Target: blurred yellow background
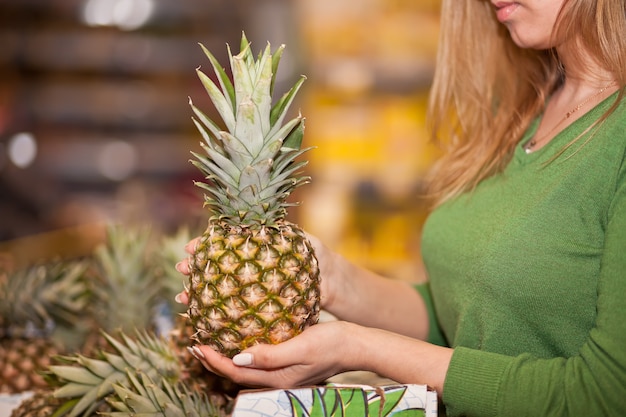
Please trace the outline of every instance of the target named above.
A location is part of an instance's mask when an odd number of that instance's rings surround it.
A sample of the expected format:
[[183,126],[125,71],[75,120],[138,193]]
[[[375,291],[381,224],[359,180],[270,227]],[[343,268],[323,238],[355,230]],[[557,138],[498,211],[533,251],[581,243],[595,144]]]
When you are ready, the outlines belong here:
[[306,172],[313,180],[292,196],[301,203],[289,216],[349,258],[392,277],[413,281],[422,279],[419,252],[420,229],[426,213],[419,195],[423,174],[437,154],[427,139],[425,109],[437,49],[439,0],[101,0],[5,0],[0,3],[0,159],[0,253],[13,262],[22,263],[56,255],[73,256],[88,252],[103,237],[103,226],[109,222],[148,223],[167,234],[186,224],[199,232],[207,216],[202,210],[201,192],[191,182],[201,176],[189,162],[191,149],[198,150],[200,138],[193,125],[187,97],[209,114],[214,114],[194,70],[209,64],[196,43],[202,42],[225,64],[227,43],[237,52],[241,31],[245,31],[256,47],[287,45],[279,73],[280,94],[303,73],[308,77],[293,111],[301,111],[308,121],[304,145],[312,147]]

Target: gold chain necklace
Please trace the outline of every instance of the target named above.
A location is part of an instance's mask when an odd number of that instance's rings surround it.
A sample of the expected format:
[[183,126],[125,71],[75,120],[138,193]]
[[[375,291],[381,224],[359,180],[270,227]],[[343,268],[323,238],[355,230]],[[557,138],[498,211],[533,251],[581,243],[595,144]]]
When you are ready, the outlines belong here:
[[581,108],[592,100],[600,95],[617,82],[614,81],[609,84],[603,87],[591,96],[587,98],[571,110],[566,112],[565,116],[556,123],[550,130],[550,131],[538,138],[536,136],[531,139],[524,147],[524,149],[527,154],[533,152],[535,146],[545,138],[549,138],[552,133],[564,122],[581,109]]

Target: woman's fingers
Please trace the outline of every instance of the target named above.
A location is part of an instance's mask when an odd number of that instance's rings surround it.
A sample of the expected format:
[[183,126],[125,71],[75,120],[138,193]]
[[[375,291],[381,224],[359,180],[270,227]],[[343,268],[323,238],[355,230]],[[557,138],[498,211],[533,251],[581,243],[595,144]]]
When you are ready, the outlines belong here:
[[[179,272],[185,275],[190,275],[191,271],[189,263],[189,258],[185,258],[180,261],[175,265],[175,269]],[[186,252],[192,255],[194,254],[198,244],[200,237],[196,237],[187,243],[184,248]]]
[[[191,269],[189,264],[190,258],[188,257],[180,261],[175,265],[175,269],[179,272],[185,275],[191,275]],[[185,251],[190,254],[194,254],[198,244],[200,237],[196,237],[188,242],[185,246]],[[188,304],[189,301],[188,292],[185,290],[175,296],[175,301],[182,304]]]
[[190,274],[189,261],[188,259],[184,259],[180,261],[175,265],[175,269],[179,272],[185,275],[189,275]]
[[229,377],[228,372],[223,369],[233,365],[231,360],[206,346],[194,345],[196,346],[188,347],[189,352],[198,360],[201,362],[206,369],[218,375],[222,376]]
[[185,251],[189,253],[190,254],[194,254],[196,250],[198,244],[200,240],[200,237],[197,237],[189,241],[185,247]]
[[230,359],[207,346],[198,345],[189,348],[191,354],[199,360],[206,369],[213,373],[227,378],[239,384],[250,386],[262,386],[264,381],[268,376],[267,371],[249,368],[243,368],[238,366]]
[[189,302],[189,297],[187,291],[182,291],[175,296],[175,301],[178,303],[187,305]]
[[318,324],[307,329],[300,335],[276,345],[264,344],[255,345],[235,356],[232,360],[214,351],[209,346],[198,346],[194,349],[196,356],[206,368],[215,373],[225,376],[234,381],[243,385],[254,386],[268,386],[275,387],[304,385],[318,383],[343,370],[340,358],[345,356],[341,349],[336,348],[337,344],[341,345],[342,324]]
[[278,369],[296,365],[303,365],[306,361],[308,348],[305,344],[301,343],[301,339],[295,338],[276,345],[256,345],[233,357],[233,363],[238,366],[243,367],[266,369]]

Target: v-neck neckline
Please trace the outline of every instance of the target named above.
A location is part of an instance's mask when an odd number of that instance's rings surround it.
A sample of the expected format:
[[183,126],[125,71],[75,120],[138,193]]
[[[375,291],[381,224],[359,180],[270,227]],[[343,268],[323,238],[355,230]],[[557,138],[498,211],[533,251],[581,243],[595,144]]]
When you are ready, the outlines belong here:
[[600,117],[600,113],[606,111],[609,106],[613,104],[619,90],[601,101],[567,126],[558,132],[552,139],[539,149],[529,153],[526,152],[525,146],[533,137],[537,131],[544,115],[544,113],[537,116],[532,122],[524,135],[515,148],[514,159],[523,164],[531,163],[539,160],[544,161],[553,157],[571,141],[596,119]]

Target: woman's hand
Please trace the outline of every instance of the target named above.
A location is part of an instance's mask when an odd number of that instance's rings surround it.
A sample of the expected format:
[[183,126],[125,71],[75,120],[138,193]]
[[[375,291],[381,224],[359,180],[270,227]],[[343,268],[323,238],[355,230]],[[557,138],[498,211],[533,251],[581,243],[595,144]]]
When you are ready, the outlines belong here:
[[356,345],[350,342],[350,328],[354,326],[344,322],[333,321],[319,324],[308,328],[298,336],[276,345],[259,344],[249,348],[237,355],[231,360],[207,346],[194,346],[190,351],[210,371],[228,378],[239,384],[254,387],[267,387],[282,388],[318,384],[338,373],[351,369],[357,356],[351,348]]
[[232,360],[206,346],[194,346],[190,351],[210,371],[228,378],[241,385],[256,387],[288,388],[293,387],[320,384],[330,377],[345,371],[356,370],[370,371],[401,383],[426,384],[436,389],[442,396],[445,377],[453,351],[452,349],[437,346],[418,340],[379,329],[368,328],[342,321],[330,321],[311,326],[298,336],[276,345],[256,345],[235,356]]
[[[421,341],[428,333],[428,318],[425,305],[419,294],[404,282],[387,279],[357,266],[327,248],[315,237],[309,236],[320,264],[322,307],[343,321],[332,321],[311,326],[298,336],[276,345],[256,345],[235,356],[232,360],[206,346],[195,346],[190,350],[210,371],[228,378],[239,384],[256,387],[292,387],[319,383],[338,373],[351,370],[371,371],[401,383],[429,384],[442,394],[445,376],[452,353],[451,349],[435,346]],[[189,257],[177,263],[176,269],[186,275],[190,274]],[[186,251],[192,255],[195,251],[199,237],[186,244]],[[187,304],[188,293],[184,291],[176,296],[177,301]]]

